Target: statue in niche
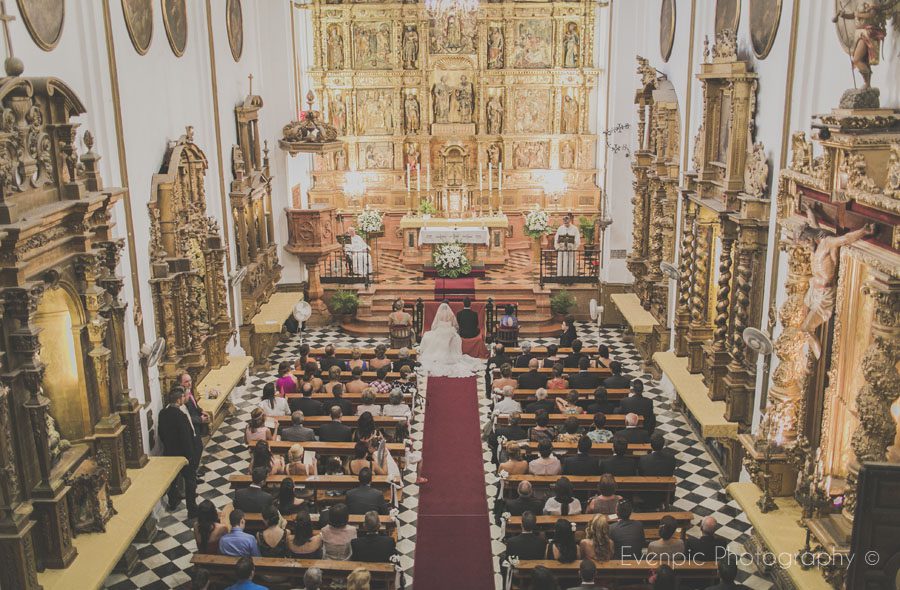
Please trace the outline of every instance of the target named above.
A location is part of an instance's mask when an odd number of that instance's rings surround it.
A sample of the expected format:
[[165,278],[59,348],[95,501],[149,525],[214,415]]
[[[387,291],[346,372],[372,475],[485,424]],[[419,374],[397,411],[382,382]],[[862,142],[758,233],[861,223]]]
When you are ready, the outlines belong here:
[[343,38],[341,34],[339,25],[333,25],[328,28],[327,47],[328,68],[332,70],[339,70],[344,68],[344,59]]
[[573,22],[569,22],[566,27],[566,31],[563,42],[563,67],[568,68],[576,68],[579,66],[580,44],[580,37],[578,33],[578,29],[577,24]]
[[567,141],[560,144],[560,154],[559,158],[560,164],[560,168],[565,169],[571,169],[575,167],[575,151],[572,145],[572,142]]
[[504,40],[502,28],[498,27],[491,27],[488,36],[487,65],[488,69],[502,69],[504,66]]
[[460,78],[460,84],[455,90],[454,94],[456,102],[456,113],[459,122],[466,123],[471,123],[473,118],[474,100],[474,88],[472,83],[468,81],[467,76],[463,75]]
[[502,131],[503,116],[504,110],[502,103],[499,97],[495,95],[490,98],[486,107],[487,113],[487,132],[490,134],[500,134]]
[[452,12],[432,20],[430,28],[431,52],[435,54],[451,54],[472,53],[476,52],[477,18],[473,16],[463,15]]
[[851,62],[860,74],[864,82],[862,90],[869,90],[871,81],[872,66],[880,64],[881,43],[886,34],[886,21],[893,16],[892,11],[897,4],[896,0],[878,4],[871,2],[863,2],[858,6],[858,10],[843,10],[848,3],[844,3],[839,11],[832,20],[835,24],[840,19],[855,20],[856,30],[856,39],[851,51]]
[[[63,453],[72,446],[69,440],[64,439],[59,431],[56,419],[48,412],[45,414],[48,440],[48,447],[51,461],[51,465],[55,465]],[[43,395],[43,389],[39,388],[39,395]]]
[[497,144],[490,144],[487,149],[487,155],[489,164],[493,166],[494,168],[498,168],[501,161],[501,147]]
[[807,314],[801,325],[801,330],[807,334],[810,349],[816,358],[821,358],[821,345],[815,333],[819,326],[829,321],[833,313],[836,300],[836,287],[835,283],[837,267],[839,261],[841,248],[876,233],[876,226],[870,223],[859,229],[840,236],[833,236],[820,228],[813,212],[809,207],[804,207],[808,222],[800,231],[799,240],[806,243],[812,248],[811,265],[811,275],[808,290],[804,300],[808,310]]
[[433,101],[433,121],[436,123],[449,123],[450,101],[451,90],[448,85],[446,76],[442,76],[437,84],[435,84],[432,91]]
[[346,170],[346,156],[343,149],[334,153],[334,164],[335,170],[341,171]]
[[407,93],[404,103],[404,112],[406,131],[409,134],[418,133],[420,129],[420,109],[418,101],[414,93]]
[[462,24],[459,17],[454,14],[450,14],[447,18],[445,26],[445,37],[448,49],[458,49],[462,47],[463,43],[463,39]]
[[419,35],[415,26],[405,26],[403,42],[403,65],[404,69],[416,69],[417,63],[419,48]]
[[566,95],[563,100],[561,119],[561,133],[578,133],[578,104],[575,98],[570,95]]
[[420,156],[418,146],[414,143],[407,143],[405,153],[405,165],[412,169],[416,168],[420,161]]
[[343,97],[338,93],[333,98],[330,107],[331,124],[337,131],[339,135],[346,135],[346,110],[344,104]]

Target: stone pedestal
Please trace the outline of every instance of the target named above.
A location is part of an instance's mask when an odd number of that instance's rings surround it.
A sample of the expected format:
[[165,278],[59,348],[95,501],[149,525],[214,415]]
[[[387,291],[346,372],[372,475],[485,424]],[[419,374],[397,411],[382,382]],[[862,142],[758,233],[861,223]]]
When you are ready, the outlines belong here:
[[704,326],[691,325],[685,339],[687,345],[688,369],[690,373],[700,373],[703,371],[704,356],[704,348],[705,344],[710,338],[712,334],[712,328]]
[[70,565],[78,554],[72,543],[70,516],[66,497],[72,487],[65,485],[61,485],[55,489],[35,493],[32,498],[33,516],[38,525],[36,537],[39,550],[39,559],[45,568],[56,569],[63,569]]
[[717,350],[714,342],[709,345],[704,347],[705,361],[703,369],[704,379],[709,389],[708,392],[710,399],[714,401],[721,401],[725,399],[726,395],[726,389],[724,381],[728,373],[727,366],[731,358],[727,351],[720,349]]
[[134,469],[144,467],[148,461],[148,457],[144,451],[140,410],[141,404],[135,398],[125,397],[118,407],[118,413],[125,430],[122,438],[125,456],[125,464],[127,468]]
[[122,494],[130,486],[131,482],[127,475],[126,468],[126,462],[123,439],[126,428],[121,422],[118,414],[111,414],[99,422],[95,428],[95,453],[98,464],[108,471],[110,493],[114,495]]

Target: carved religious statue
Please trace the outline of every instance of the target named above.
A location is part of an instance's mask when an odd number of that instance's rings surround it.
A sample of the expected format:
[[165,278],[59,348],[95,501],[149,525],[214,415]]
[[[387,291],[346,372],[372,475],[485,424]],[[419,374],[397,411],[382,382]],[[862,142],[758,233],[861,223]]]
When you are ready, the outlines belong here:
[[499,97],[495,95],[490,98],[487,105],[487,132],[490,134],[498,134],[502,133],[503,116],[504,110],[502,103]]
[[446,76],[442,76],[437,84],[435,84],[432,91],[433,109],[433,121],[436,123],[449,123],[450,101],[451,90],[448,85]]
[[420,156],[418,146],[414,143],[406,143],[405,161],[404,165],[409,167],[409,169],[414,169],[419,163]]
[[462,75],[460,79],[460,85],[455,89],[456,111],[458,117],[458,121],[464,123],[470,123],[473,121],[474,101],[474,87],[472,83],[468,81],[466,76]]
[[338,25],[333,25],[329,28],[327,42],[327,48],[328,68],[332,70],[339,70],[344,68],[344,59],[343,38],[340,33],[340,29]]
[[491,144],[487,149],[487,153],[488,161],[494,168],[498,167],[501,160],[501,147],[497,144]]
[[834,310],[836,297],[836,287],[835,282],[841,247],[850,244],[875,233],[875,226],[870,224],[841,236],[832,236],[820,228],[812,211],[805,207],[808,222],[800,232],[800,240],[809,243],[813,250],[811,258],[811,277],[804,302],[808,309],[807,314],[801,325],[801,329],[807,334],[810,348],[816,358],[820,357],[821,345],[815,333],[818,327],[830,320]]
[[560,157],[559,155],[560,168],[565,169],[569,169],[574,168],[575,158],[575,152],[571,141],[567,141],[560,143]]
[[561,133],[578,133],[578,104],[575,98],[570,95],[566,95],[563,100],[561,119]]
[[417,63],[419,48],[419,36],[415,26],[407,26],[404,31],[403,44],[403,65],[404,69],[416,69]]
[[580,42],[580,38],[578,31],[577,24],[573,22],[567,23],[566,32],[563,41],[563,67],[568,68],[575,68],[579,66]]
[[416,94],[408,93],[404,102],[404,114],[406,129],[406,133],[411,134],[420,132],[420,109],[418,101],[415,95]]
[[487,67],[490,69],[502,69],[504,66],[504,39],[501,27],[491,27],[488,38]]
[[330,113],[332,125],[338,133],[340,135],[346,135],[346,111],[343,98],[337,93],[330,104]]
[[863,1],[858,10],[852,11],[840,10],[832,20],[837,23],[839,19],[854,19],[856,26],[856,41],[851,52],[851,58],[853,65],[859,72],[864,81],[863,90],[870,88],[872,70],[871,67],[878,64],[880,60],[881,43],[886,34],[886,22],[892,9],[898,4],[900,0],[895,0],[881,4],[875,4]]

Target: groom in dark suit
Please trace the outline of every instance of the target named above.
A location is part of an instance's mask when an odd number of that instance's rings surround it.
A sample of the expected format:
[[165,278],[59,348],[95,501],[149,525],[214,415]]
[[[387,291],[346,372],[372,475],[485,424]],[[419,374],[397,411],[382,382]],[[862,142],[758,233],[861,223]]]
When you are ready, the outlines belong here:
[[463,299],[463,308],[456,315],[459,326],[459,333],[460,337],[465,339],[477,337],[480,333],[480,329],[478,323],[478,314],[471,309],[471,302],[469,298]]

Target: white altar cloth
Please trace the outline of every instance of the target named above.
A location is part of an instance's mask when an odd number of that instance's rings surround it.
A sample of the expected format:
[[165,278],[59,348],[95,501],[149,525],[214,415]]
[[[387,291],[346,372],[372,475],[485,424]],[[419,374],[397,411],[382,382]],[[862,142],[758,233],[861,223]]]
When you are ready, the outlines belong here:
[[426,227],[421,228],[418,239],[418,245],[429,244],[438,244],[456,242],[468,244],[474,244],[489,245],[490,241],[490,235],[487,227]]

